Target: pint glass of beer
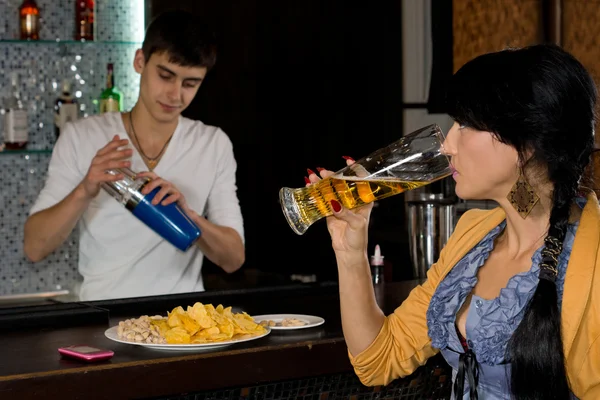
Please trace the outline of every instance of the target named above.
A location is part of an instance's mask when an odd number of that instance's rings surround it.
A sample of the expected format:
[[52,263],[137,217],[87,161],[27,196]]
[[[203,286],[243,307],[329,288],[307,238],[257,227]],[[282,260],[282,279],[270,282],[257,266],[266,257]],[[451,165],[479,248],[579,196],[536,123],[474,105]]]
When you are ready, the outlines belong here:
[[413,189],[423,186],[451,175],[451,170],[449,160],[442,150],[444,135],[437,124],[433,124],[406,135],[397,141],[362,158],[340,170],[331,176],[307,187],[301,188],[293,188],[283,187],[279,193],[280,204],[287,221],[295,233],[302,235],[316,221],[332,214],[330,200],[337,200],[346,208],[351,209]]

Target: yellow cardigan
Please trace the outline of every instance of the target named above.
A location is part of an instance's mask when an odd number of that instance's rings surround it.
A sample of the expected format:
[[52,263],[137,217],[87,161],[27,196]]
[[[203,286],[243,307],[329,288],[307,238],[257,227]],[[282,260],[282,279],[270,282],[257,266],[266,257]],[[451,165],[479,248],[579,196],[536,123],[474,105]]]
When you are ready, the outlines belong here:
[[[387,317],[377,337],[369,347],[355,357],[349,354],[350,360],[362,383],[369,386],[387,384],[397,378],[409,375],[440,350],[431,347],[426,318],[426,313],[432,296],[438,285],[455,265],[495,227],[505,219],[504,211],[498,208],[490,211],[478,210],[467,211],[460,219],[454,231],[440,255],[438,262],[429,269],[426,282],[413,290],[405,301],[391,314]],[[576,234],[566,273],[561,313],[563,342],[568,377],[573,393],[580,399],[600,399],[600,208],[596,197],[593,193],[588,196]]]

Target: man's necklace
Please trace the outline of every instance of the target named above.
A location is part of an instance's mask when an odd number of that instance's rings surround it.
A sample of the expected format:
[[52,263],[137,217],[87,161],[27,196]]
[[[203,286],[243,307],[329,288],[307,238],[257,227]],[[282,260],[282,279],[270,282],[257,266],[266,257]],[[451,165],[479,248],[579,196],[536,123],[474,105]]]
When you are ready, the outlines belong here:
[[173,135],[173,133],[169,138],[163,146],[159,153],[156,157],[152,158],[146,155],[143,150],[140,142],[136,134],[132,118],[132,110],[129,114],[129,119],[132,133],[136,141],[138,146],[137,146],[141,154],[146,160],[149,168],[150,168],[151,172],[155,167],[160,159],[171,139]]

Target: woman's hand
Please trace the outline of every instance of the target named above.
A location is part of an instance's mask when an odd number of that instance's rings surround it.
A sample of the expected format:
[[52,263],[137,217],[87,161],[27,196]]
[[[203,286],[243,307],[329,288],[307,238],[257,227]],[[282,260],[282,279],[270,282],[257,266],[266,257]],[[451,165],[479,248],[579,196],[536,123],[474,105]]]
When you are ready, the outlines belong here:
[[[362,260],[367,251],[369,218],[374,203],[372,203],[350,210],[346,209],[338,201],[332,200],[331,205],[333,215],[326,218],[327,226],[332,239],[332,245],[337,257],[354,257],[359,254]],[[307,186],[315,183],[320,180],[319,176],[310,170],[308,179],[305,179]],[[332,175],[334,172],[320,168],[316,168],[321,178],[326,178]],[[348,166],[354,164],[354,160],[349,157],[344,157]]]
[[[341,319],[345,341],[351,354],[357,356],[373,343],[385,322],[385,316],[377,304],[371,279],[367,249],[369,217],[373,206],[373,201],[350,211],[337,202],[332,201],[333,216],[328,216],[326,220],[336,258],[338,269]],[[344,157],[353,170],[356,176],[364,176],[364,168],[348,157]],[[307,185],[314,184],[320,180],[319,176],[308,169],[309,176],[305,178]],[[330,177],[334,172],[318,168],[319,175],[323,178]]]

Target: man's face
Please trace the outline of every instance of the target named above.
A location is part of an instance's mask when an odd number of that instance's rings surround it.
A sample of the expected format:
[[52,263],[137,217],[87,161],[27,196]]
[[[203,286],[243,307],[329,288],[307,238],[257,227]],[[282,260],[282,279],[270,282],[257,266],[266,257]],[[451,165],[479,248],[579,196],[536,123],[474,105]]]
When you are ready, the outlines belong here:
[[178,65],[169,61],[169,54],[165,52],[151,54],[149,60],[145,60],[142,50],[137,50],[134,62],[134,69],[141,75],[140,84],[140,97],[145,107],[155,120],[162,122],[172,122],[187,108],[195,96],[207,72],[207,67],[190,67]]

